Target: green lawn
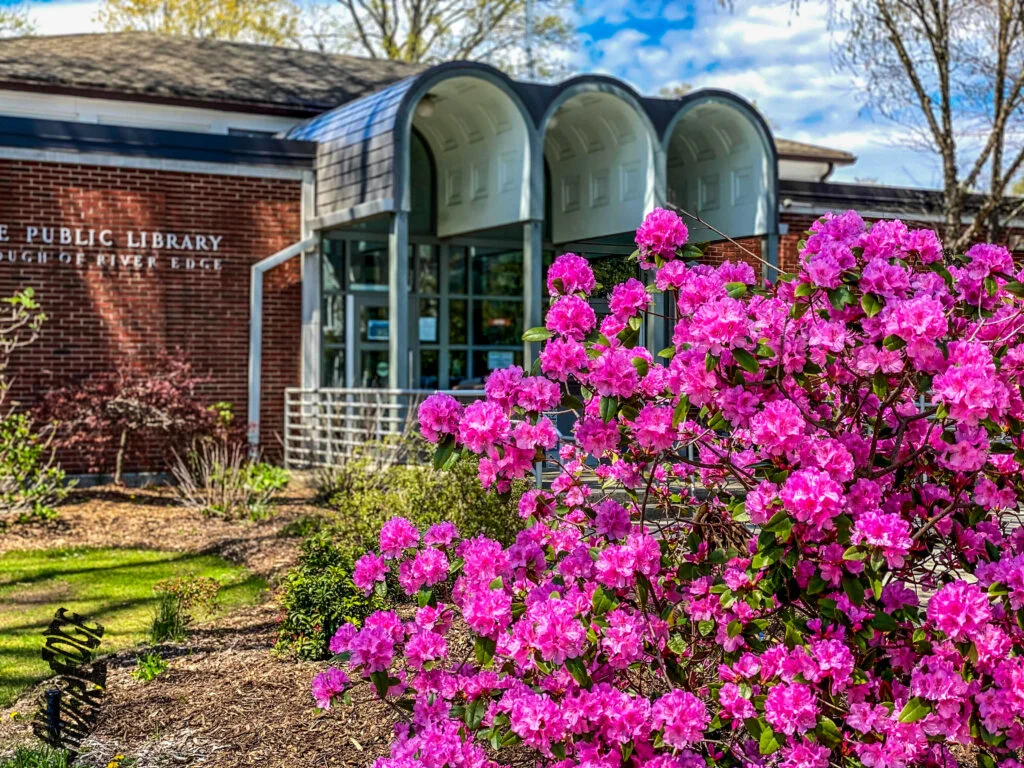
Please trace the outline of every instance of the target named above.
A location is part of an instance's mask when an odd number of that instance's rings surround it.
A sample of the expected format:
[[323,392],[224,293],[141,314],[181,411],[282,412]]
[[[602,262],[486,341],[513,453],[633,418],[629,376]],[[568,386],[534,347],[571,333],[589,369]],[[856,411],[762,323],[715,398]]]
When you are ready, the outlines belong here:
[[217,556],[188,553],[125,549],[59,549],[54,550],[8,553],[0,556],[0,706],[7,706],[27,686],[49,676],[49,669],[40,657],[44,631],[58,608],[63,607],[82,614],[105,627],[100,653],[132,646],[146,638],[158,602],[151,586],[159,580],[188,573],[215,578],[222,583],[219,601],[221,611],[254,601],[266,585],[263,580]]

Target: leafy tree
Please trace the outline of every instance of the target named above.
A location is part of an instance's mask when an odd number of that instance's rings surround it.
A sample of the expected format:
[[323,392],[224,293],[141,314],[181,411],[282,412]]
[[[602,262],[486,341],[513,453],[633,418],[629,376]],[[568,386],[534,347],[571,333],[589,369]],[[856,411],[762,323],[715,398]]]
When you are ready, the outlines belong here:
[[103,0],[97,15],[98,21],[109,31],[145,31],[163,34],[277,45],[294,43],[298,36],[300,10],[288,0]]
[[198,377],[188,362],[169,355],[162,355],[151,368],[145,370],[126,360],[113,369],[94,374],[79,383],[71,384],[47,394],[41,408],[43,415],[58,422],[58,447],[79,451],[94,472],[108,470],[113,459],[114,481],[119,484],[126,457],[130,454],[158,444],[162,447],[187,444],[196,436],[210,433],[216,428],[217,416],[215,410],[204,405],[197,389],[209,379]]
[[[944,235],[948,245],[957,250],[978,239],[1000,240],[1007,220],[1024,211],[1021,201],[1008,199],[1010,185],[1024,167],[1024,0],[832,0],[836,28],[842,37],[838,49],[839,62],[863,78],[865,99],[878,113],[914,131],[914,145],[937,154],[942,164],[945,218]],[[971,194],[981,195],[980,205],[968,210],[967,201]]]
[[527,3],[522,0],[340,0],[336,12],[315,17],[308,35],[321,50],[342,50],[371,57],[429,64],[452,60],[473,60],[489,62],[509,72],[549,77],[566,67],[564,55],[574,47],[574,30],[568,16],[575,0],[534,0],[532,51],[527,50]]
[[0,37],[8,37],[21,36],[33,34],[37,31],[35,23],[29,15],[27,6],[20,6],[0,7]]

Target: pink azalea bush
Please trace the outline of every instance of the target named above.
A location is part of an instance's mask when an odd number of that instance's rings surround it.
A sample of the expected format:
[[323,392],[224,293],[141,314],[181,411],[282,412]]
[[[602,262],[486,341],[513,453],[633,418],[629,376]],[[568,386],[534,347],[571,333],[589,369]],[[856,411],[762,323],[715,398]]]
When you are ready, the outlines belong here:
[[[741,766],[783,768],[952,766],[1023,767],[1024,729],[1024,528],[1020,527],[1024,449],[1024,276],[1003,247],[977,244],[964,255],[946,255],[934,233],[886,221],[869,227],[853,212],[822,218],[803,241],[798,272],[763,285],[748,264],[703,265],[681,260],[687,230],[673,213],[653,212],[638,233],[639,259],[653,274],[646,289],[633,280],[612,292],[612,314],[598,322],[586,299],[595,282],[584,260],[564,255],[553,266],[546,329],[531,329],[526,338],[549,338],[533,371],[496,371],[487,382],[487,399],[465,407],[439,393],[420,408],[421,432],[438,445],[439,462],[465,451],[480,455],[480,479],[500,493],[557,443],[550,410],[576,410],[575,441],[557,452],[558,475],[547,489],[526,493],[519,508],[528,525],[511,547],[392,520],[381,533],[380,552],[367,554],[354,575],[362,589],[384,589],[389,571],[419,606],[411,615],[378,612],[361,627],[343,626],[332,644],[349,677],[330,671],[313,683],[321,707],[350,689],[348,678],[369,678],[400,716],[390,753],[376,768],[524,765],[564,768]],[[665,291],[673,306],[671,346],[655,355],[639,345],[640,320],[654,322],[649,296]]]

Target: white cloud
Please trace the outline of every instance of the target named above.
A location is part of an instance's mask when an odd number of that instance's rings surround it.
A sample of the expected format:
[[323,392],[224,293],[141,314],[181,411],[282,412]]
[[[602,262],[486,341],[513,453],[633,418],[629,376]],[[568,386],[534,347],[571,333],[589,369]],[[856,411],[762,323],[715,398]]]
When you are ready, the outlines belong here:
[[52,0],[48,2],[29,2],[30,14],[42,35],[59,35],[102,31],[102,26],[94,20],[101,3],[96,0]]

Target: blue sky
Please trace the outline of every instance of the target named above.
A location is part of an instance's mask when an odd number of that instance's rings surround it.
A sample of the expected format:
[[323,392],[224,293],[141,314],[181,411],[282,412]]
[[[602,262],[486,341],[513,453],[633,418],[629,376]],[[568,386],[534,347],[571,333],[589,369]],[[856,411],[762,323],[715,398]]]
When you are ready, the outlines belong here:
[[[833,41],[828,27],[825,2],[805,2],[794,12],[789,0],[738,0],[731,12],[714,0],[582,0],[577,21],[582,41],[572,66],[579,70],[605,72],[627,80],[642,92],[656,94],[662,87],[678,83],[729,89],[756,103],[779,136],[844,149],[859,156],[856,165],[836,172],[835,180],[872,180],[888,184],[934,187],[941,184],[940,168],[933,157],[905,148],[906,132],[890,123],[873,117],[864,108],[851,75],[833,69],[830,52]],[[97,30],[94,18],[98,0],[50,0],[28,4],[44,35]]]

